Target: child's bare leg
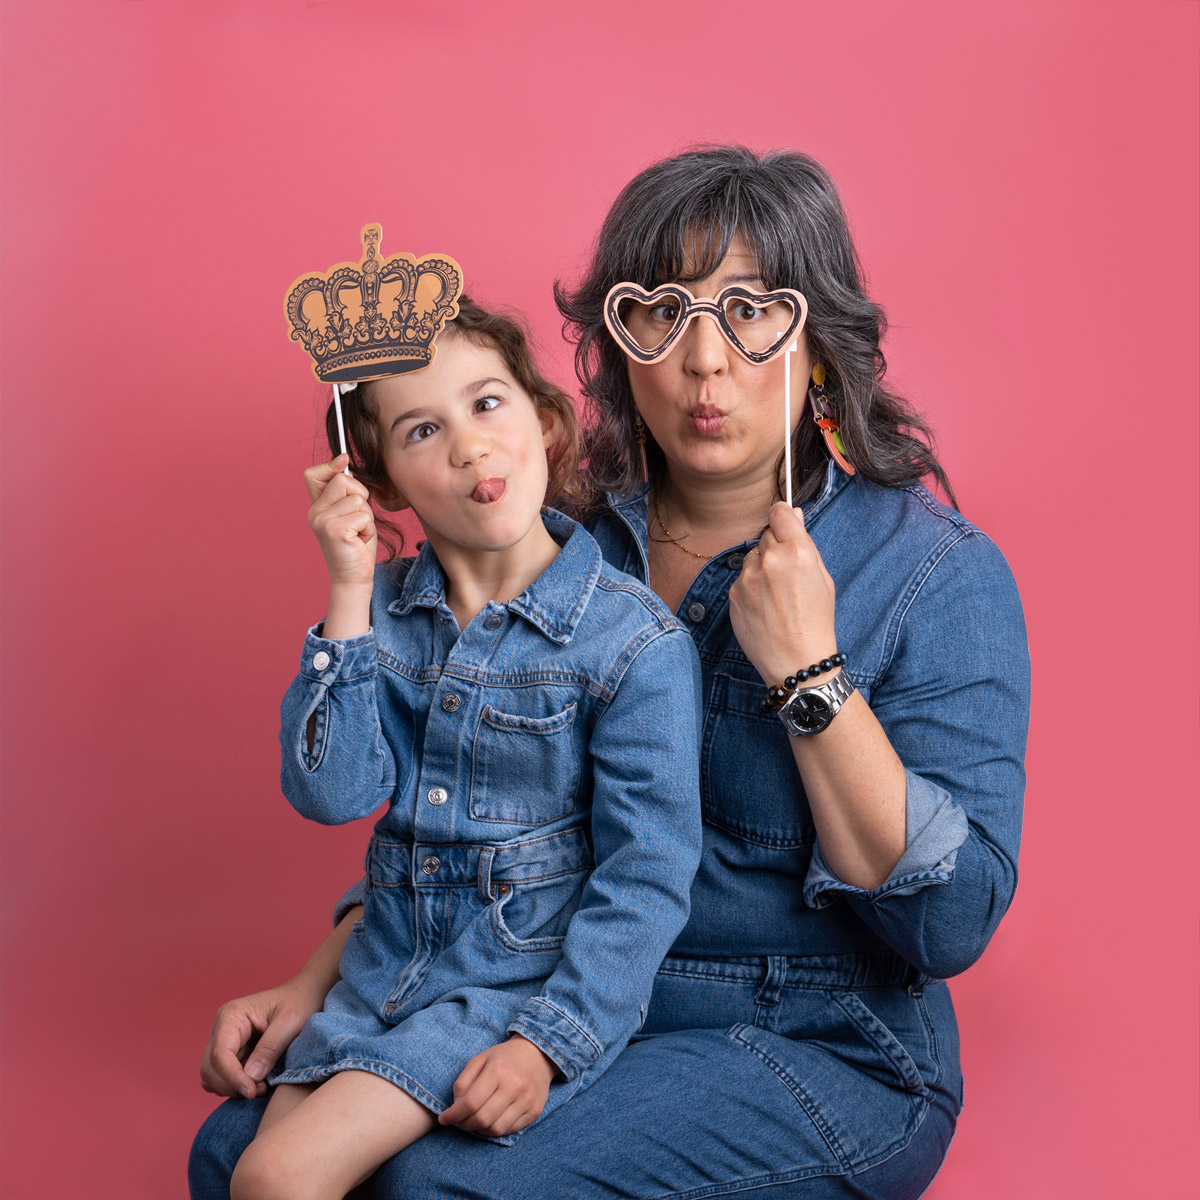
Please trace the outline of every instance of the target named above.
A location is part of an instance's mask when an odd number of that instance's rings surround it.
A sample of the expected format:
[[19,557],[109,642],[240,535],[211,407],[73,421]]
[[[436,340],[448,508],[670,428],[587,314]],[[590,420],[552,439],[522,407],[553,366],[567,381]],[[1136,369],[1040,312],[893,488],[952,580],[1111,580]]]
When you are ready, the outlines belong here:
[[254,1140],[237,1164],[230,1187],[233,1200],[339,1200],[390,1157],[436,1127],[435,1115],[399,1088],[376,1075],[359,1071],[343,1071],[320,1085]]
[[315,1090],[318,1084],[280,1084],[274,1089],[260,1122],[256,1136],[260,1136],[268,1129],[293,1110],[298,1104]]

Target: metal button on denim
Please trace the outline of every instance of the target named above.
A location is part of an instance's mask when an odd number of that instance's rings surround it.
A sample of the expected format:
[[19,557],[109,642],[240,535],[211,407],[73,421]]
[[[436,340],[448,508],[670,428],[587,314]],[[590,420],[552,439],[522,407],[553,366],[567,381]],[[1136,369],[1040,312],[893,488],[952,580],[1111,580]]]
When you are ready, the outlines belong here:
[[503,622],[503,618],[497,613],[490,613],[485,618],[483,623],[485,628],[489,630],[494,630],[500,627]]
[[729,556],[726,560],[726,566],[732,570],[737,570],[741,568],[744,562],[745,556],[740,553],[736,553]]
[[437,806],[444,804],[448,798],[448,793],[446,789],[440,786],[436,786],[428,790],[427,799],[430,804]]
[[326,651],[322,650],[316,653],[312,659],[312,667],[318,671],[323,671],[330,665],[331,659],[330,655]]
[[441,707],[445,712],[450,713],[456,712],[459,708],[461,704],[461,698],[456,694],[450,693],[443,696],[441,700]]
[[695,623],[699,623],[706,616],[706,610],[703,604],[697,601],[689,605],[686,614],[689,620]]
[[430,855],[423,859],[421,864],[421,868],[424,873],[431,875],[437,872],[441,864],[440,858]]

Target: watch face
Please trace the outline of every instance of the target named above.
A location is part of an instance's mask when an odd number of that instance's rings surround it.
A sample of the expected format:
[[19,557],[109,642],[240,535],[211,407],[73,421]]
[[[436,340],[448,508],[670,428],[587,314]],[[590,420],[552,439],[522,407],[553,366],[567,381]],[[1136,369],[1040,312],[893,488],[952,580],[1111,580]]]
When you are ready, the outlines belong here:
[[788,719],[798,728],[807,733],[820,732],[832,720],[833,712],[830,703],[818,692],[800,692],[789,702],[784,711]]

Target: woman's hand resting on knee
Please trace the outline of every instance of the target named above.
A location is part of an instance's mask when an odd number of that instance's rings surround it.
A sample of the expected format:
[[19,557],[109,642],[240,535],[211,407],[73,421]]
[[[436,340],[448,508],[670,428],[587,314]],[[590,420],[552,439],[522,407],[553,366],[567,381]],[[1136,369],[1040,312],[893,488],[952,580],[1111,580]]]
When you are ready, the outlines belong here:
[[201,1063],[201,1083],[205,1090],[222,1096],[252,1098],[266,1094],[265,1079],[310,1016],[322,1008],[326,995],[340,977],[338,966],[343,945],[355,921],[362,915],[362,905],[353,906],[297,975],[282,985],[227,1002],[218,1009]]

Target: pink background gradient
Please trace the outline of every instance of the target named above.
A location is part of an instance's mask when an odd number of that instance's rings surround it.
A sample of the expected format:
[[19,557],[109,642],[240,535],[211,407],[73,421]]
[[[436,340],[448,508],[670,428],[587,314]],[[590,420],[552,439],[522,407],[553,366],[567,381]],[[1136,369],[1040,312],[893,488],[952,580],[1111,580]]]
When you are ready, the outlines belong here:
[[804,149],[824,161],[841,185],[873,292],[890,314],[890,372],[931,418],[963,509],[1003,547],[1024,594],[1036,678],[1022,879],[1013,909],[982,962],[953,983],[963,1031],[968,1106],[933,1200],[1163,1200],[1194,1195],[1197,1119],[1197,295],[1200,6],[1143,2],[645,4],[67,3],[0,3],[3,464],[3,1196],[12,1200],[160,1200],[183,1195],[186,1148],[213,1101],[198,1088],[198,1059],[217,1003],[291,975],[324,932],[331,900],[358,871],[367,827],[324,829],[300,820],[277,793],[276,716],[306,625],[323,610],[323,568],[305,523],[301,469],[313,460],[323,399],[284,329],[282,295],[299,273],[356,257],[361,224],[381,221],[385,252],[452,252],[477,295],[527,310],[559,379],[574,382],[549,286],[576,274],[617,189],[645,164],[700,140]]

